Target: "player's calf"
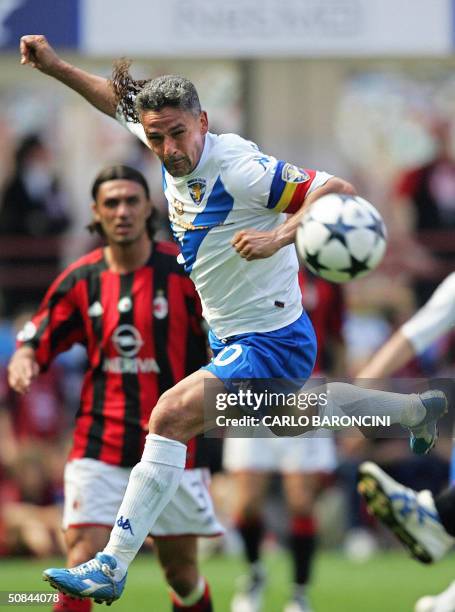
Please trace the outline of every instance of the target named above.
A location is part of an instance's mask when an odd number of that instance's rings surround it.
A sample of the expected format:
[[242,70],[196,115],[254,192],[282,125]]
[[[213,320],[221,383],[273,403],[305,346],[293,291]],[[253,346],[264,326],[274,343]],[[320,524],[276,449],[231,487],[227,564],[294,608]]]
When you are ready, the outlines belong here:
[[173,607],[173,612],[185,611],[186,612],[213,612],[213,606],[210,591],[208,584],[202,576],[200,576],[194,589],[184,597],[179,595],[174,591],[171,592],[171,599]]

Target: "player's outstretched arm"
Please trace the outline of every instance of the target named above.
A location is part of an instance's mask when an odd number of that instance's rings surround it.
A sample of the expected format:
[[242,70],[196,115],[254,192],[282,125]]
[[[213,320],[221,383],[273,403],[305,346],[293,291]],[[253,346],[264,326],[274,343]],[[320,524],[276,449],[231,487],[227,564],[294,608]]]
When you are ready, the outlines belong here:
[[358,373],[355,377],[366,379],[384,378],[392,375],[408,363],[416,355],[416,351],[411,343],[401,330],[397,330],[390,338],[372,358]]
[[21,64],[30,66],[58,80],[78,93],[97,109],[114,118],[117,104],[116,96],[109,80],[82,70],[62,60],[48,42],[44,35],[26,35],[21,38],[20,43]]
[[417,355],[422,354],[434,341],[450,331],[455,326],[455,273],[451,273],[436,289],[425,305],[419,310],[401,327],[371,359],[369,363],[357,374],[357,378],[373,378],[386,377],[392,375]]
[[312,202],[328,193],[343,193],[347,195],[355,195],[356,191],[352,185],[346,181],[337,177],[332,177],[326,183],[307,195],[300,209],[285,222],[272,232],[262,232],[251,229],[242,230],[236,233],[232,241],[232,245],[243,258],[250,260],[270,257],[281,248],[294,242],[297,229],[301,219]]
[[10,360],[8,367],[8,382],[12,389],[21,394],[27,393],[33,380],[38,376],[40,369],[35,357],[35,352],[33,348],[24,346],[17,349]]

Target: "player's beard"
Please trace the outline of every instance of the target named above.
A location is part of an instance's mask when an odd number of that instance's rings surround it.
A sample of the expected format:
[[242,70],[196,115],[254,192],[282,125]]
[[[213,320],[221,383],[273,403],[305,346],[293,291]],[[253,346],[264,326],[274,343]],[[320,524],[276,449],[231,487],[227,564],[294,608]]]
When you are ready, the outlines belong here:
[[192,163],[189,157],[187,155],[177,158],[165,158],[163,163],[168,173],[172,176],[177,177],[181,177],[191,173],[192,169]]

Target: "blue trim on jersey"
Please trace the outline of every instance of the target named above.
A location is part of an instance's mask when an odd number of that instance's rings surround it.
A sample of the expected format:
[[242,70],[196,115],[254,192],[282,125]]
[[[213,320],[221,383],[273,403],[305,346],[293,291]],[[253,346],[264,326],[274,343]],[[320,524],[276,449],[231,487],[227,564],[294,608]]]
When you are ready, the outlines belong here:
[[165,175],[165,168],[163,163],[161,167],[162,173],[162,183],[163,191],[165,192],[167,188],[167,183]]
[[282,179],[282,170],[285,163],[284,161],[278,161],[274,177],[271,185],[267,208],[274,208],[277,204],[287,183]]
[[210,230],[214,227],[221,225],[226,219],[233,207],[234,203],[234,199],[226,190],[220,177],[219,176],[208,199],[204,210],[197,214],[193,223],[193,227],[202,226],[201,229],[187,230],[184,235],[181,244],[182,253],[185,260],[185,272],[190,273],[195,262],[200,245]]
[[450,470],[449,481],[451,485],[455,485],[455,446],[453,447],[452,448],[450,466]]

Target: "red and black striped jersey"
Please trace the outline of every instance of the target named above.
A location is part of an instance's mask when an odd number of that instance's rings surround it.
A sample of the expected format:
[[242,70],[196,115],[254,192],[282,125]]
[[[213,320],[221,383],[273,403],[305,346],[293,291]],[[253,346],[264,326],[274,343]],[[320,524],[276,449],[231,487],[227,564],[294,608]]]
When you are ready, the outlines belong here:
[[[87,350],[88,363],[84,378],[70,459],[88,457],[121,466],[132,466],[140,460],[145,436],[143,429],[160,395],[183,378],[207,363],[206,337],[202,327],[201,305],[193,284],[176,260],[177,249],[172,243],[154,243],[146,265],[126,275],[115,273],[108,268],[103,249],[95,250],[69,266],[50,286],[39,309],[30,323],[25,326],[19,343],[33,347],[40,367],[45,370],[57,354],[67,350],[75,343],[82,343]],[[198,454],[196,440],[188,444],[187,467],[196,467]]]

